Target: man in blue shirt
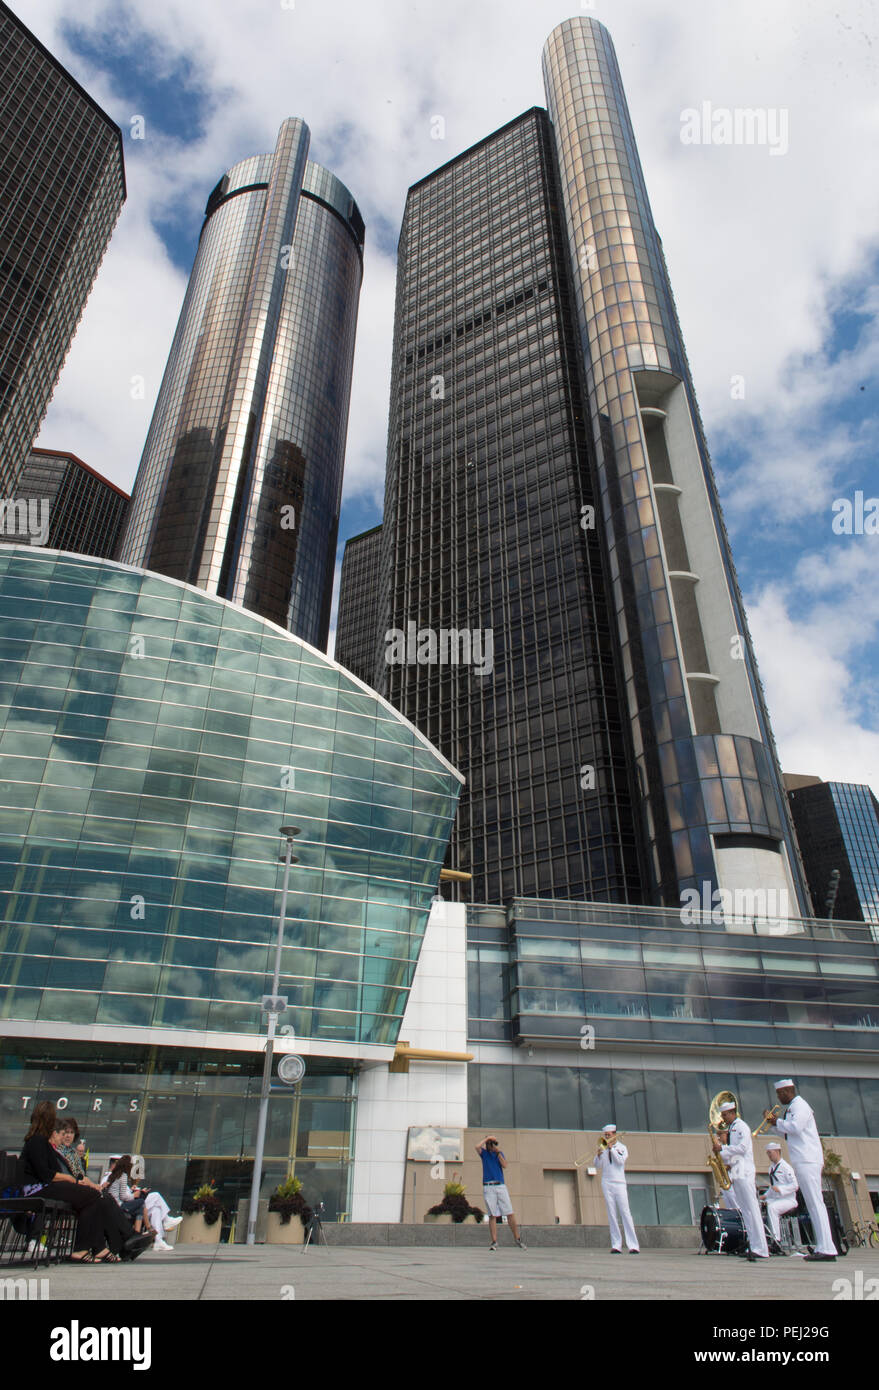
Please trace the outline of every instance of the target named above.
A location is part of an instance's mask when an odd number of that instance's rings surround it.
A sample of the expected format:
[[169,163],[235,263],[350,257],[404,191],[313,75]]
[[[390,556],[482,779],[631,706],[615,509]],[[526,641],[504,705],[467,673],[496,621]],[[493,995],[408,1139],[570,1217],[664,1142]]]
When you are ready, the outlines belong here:
[[528,1248],[521,1237],[513,1211],[511,1200],[504,1179],[506,1161],[495,1136],[489,1134],[476,1149],[481,1159],[483,1172],[483,1190],[485,1203],[488,1210],[491,1240],[490,1251],[497,1252],[497,1218],[505,1215],[517,1245],[522,1249]]

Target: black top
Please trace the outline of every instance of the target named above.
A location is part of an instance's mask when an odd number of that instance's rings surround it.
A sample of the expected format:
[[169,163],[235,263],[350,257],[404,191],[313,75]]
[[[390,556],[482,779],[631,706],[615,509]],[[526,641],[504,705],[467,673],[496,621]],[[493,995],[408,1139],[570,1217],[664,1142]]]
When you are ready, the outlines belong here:
[[37,1134],[25,1141],[21,1156],[23,1168],[23,1185],[31,1185],[36,1184],[49,1185],[57,1174],[71,1174],[71,1170],[65,1162],[44,1136]]

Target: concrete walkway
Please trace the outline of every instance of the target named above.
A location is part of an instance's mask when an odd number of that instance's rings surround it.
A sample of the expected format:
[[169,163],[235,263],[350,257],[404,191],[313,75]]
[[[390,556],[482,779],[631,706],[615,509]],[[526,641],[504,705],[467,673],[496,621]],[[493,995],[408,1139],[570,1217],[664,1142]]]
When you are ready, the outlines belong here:
[[647,1250],[637,1257],[602,1251],[536,1248],[520,1252],[503,1232],[501,1249],[493,1255],[486,1249],[386,1248],[292,1248],[273,1246],[180,1247],[167,1254],[149,1252],[132,1264],[75,1268],[64,1264],[36,1270],[20,1266],[0,1269],[0,1282],[10,1278],[48,1279],[47,1294],[51,1301],[119,1300],[216,1301],[269,1300],[376,1300],[399,1301],[442,1300],[718,1300],[834,1300],[847,1289],[833,1281],[848,1280],[854,1299],[863,1299],[865,1281],[879,1277],[879,1251],[857,1250],[831,1264],[809,1264],[796,1257],[778,1258],[756,1266],[736,1257],[698,1256],[691,1250]]

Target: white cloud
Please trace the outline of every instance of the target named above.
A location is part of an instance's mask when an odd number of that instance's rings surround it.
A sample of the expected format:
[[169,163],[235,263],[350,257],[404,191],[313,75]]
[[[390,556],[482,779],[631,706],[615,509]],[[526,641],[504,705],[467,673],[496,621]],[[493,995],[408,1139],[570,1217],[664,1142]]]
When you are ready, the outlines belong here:
[[875,646],[879,632],[879,597],[875,585],[877,537],[863,537],[850,541],[840,540],[837,556],[803,558],[790,581],[769,584],[749,607],[749,624],[765,689],[781,763],[785,771],[818,775],[825,780],[848,781],[879,787],[879,733],[875,726],[877,710],[870,683],[860,687],[851,670],[866,649]]

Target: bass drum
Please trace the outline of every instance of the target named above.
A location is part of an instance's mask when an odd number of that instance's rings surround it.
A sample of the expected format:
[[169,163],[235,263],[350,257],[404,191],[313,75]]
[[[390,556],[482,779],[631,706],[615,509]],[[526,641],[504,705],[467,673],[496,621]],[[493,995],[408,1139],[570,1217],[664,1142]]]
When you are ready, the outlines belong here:
[[707,1253],[721,1253],[738,1255],[747,1253],[748,1242],[743,1219],[739,1211],[710,1206],[706,1206],[701,1213],[700,1228],[703,1244]]

